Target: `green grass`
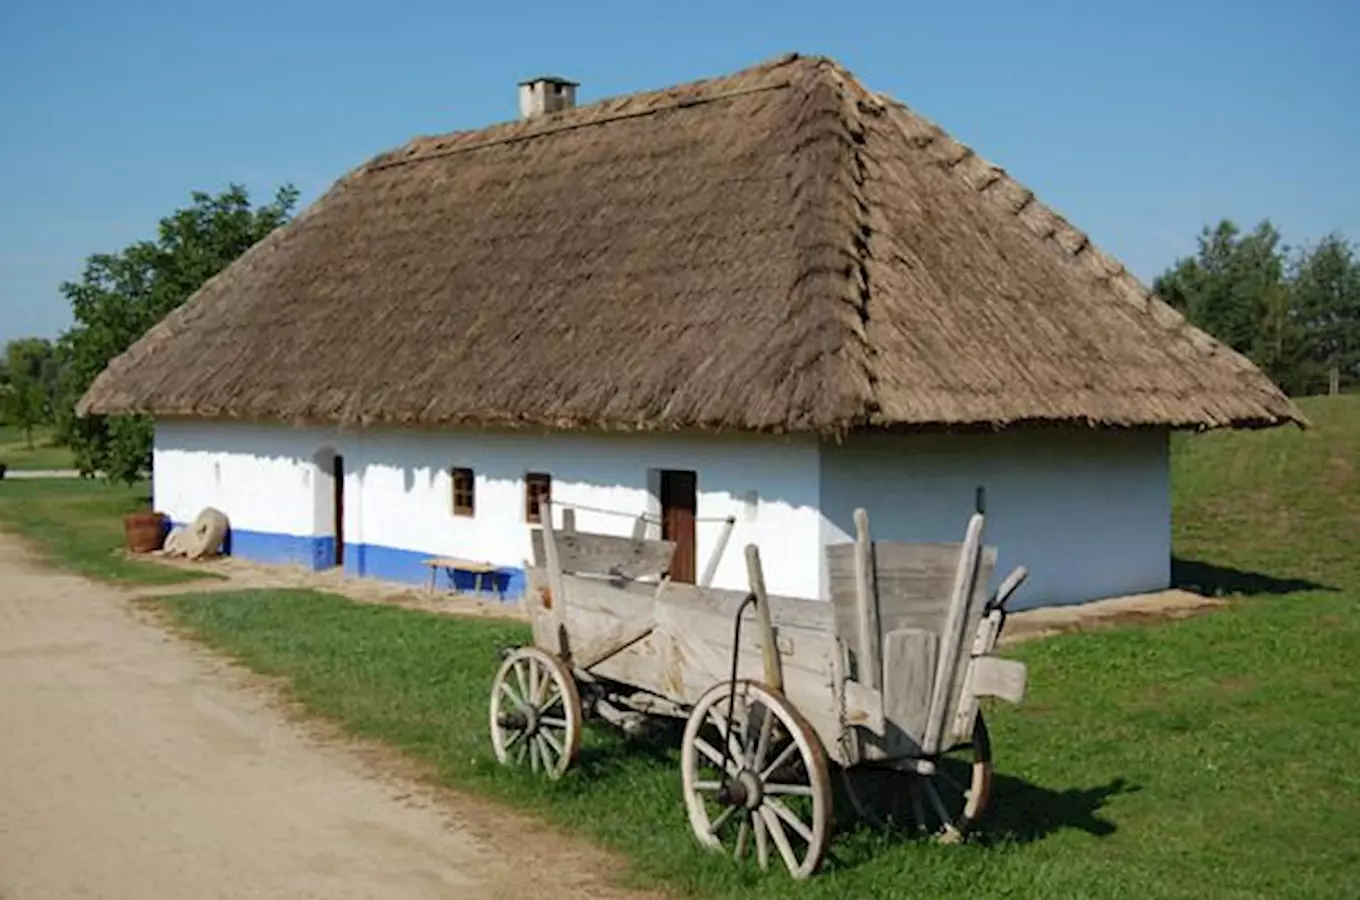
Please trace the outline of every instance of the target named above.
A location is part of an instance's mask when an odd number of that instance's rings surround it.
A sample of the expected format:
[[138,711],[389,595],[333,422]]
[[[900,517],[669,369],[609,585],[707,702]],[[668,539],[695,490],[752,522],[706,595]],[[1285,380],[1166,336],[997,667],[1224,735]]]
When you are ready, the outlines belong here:
[[995,798],[977,841],[961,848],[933,846],[861,829],[839,835],[824,873],[795,885],[780,873],[759,877],[698,849],[682,811],[675,745],[627,744],[609,730],[590,730],[579,768],[551,784],[493,764],[486,737],[486,702],[499,648],[527,641],[522,625],[439,617],[303,591],[221,593],[158,600],[178,625],[264,674],[283,676],[306,708],[430,763],[438,780],[522,807],[622,852],[632,863],[630,879],[704,897],[1200,898],[1354,897],[1360,865],[1360,773],[1351,758],[1360,741],[1360,560],[1354,548],[1360,517],[1355,468],[1360,462],[1360,396],[1304,401],[1317,429],[1178,437],[1172,462],[1178,579],[1236,597],[1228,610],[1184,621],[1049,638],[1007,651],[1029,664],[1031,692],[1022,707],[988,707],[999,774]]
[[30,449],[25,432],[15,426],[0,424],[0,462],[14,470],[55,469],[68,469],[74,467],[73,458],[69,448],[55,444],[50,429],[43,427],[34,429],[33,445]]
[[124,544],[122,515],[144,507],[150,489],[146,483],[131,486],[111,485],[99,480],[72,479],[0,480],[0,525],[29,539],[45,557],[63,569],[104,582],[131,584],[171,584],[200,579],[202,574],[126,558],[117,552]]

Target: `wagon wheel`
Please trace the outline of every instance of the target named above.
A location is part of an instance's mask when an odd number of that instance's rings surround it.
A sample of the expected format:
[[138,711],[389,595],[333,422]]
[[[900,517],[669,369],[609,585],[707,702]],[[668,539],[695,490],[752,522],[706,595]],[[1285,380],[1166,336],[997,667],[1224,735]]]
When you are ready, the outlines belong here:
[[990,797],[993,773],[989,732],[980,711],[975,719],[971,741],[935,757],[935,774],[925,775],[878,767],[862,767],[842,771],[848,797],[860,818],[878,825],[909,821],[919,830],[935,833],[942,843],[956,843],[964,839],[986,809]]
[[496,758],[503,764],[528,765],[536,773],[543,770],[552,779],[560,777],[573,762],[579,750],[582,730],[582,709],[576,684],[566,666],[554,656],[536,648],[519,648],[509,655],[497,671],[493,685],[490,704],[491,739]]
[[[805,878],[817,870],[830,842],[833,800],[825,753],[815,732],[788,702],[758,682],[742,680],[713,686],[699,698],[688,719],[682,741],[682,783],[690,823],[700,843],[732,854],[740,862],[749,856],[752,843],[759,868],[768,869],[771,842],[793,878]],[[729,708],[733,725],[728,728]]]

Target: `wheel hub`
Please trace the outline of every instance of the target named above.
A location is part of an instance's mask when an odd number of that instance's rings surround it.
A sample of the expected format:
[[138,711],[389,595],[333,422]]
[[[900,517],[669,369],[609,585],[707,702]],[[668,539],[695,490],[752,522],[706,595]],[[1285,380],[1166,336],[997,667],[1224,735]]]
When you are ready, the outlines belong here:
[[735,776],[724,781],[717,794],[717,799],[725,805],[742,807],[752,810],[758,808],[763,802],[763,785],[757,773],[748,769],[744,769]]
[[525,732],[526,736],[532,736],[537,733],[539,722],[538,711],[532,707],[522,707],[512,712],[499,714],[497,721],[502,728]]

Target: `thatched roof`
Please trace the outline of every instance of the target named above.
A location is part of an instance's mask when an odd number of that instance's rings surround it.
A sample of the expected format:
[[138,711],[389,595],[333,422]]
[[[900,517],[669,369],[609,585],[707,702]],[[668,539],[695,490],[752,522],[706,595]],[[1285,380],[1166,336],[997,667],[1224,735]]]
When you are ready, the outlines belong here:
[[1246,359],[1195,329],[1018,182],[903,105],[870,91],[829,59],[787,57],[733,75],[601,102],[533,119],[413,141],[350,172],[294,221],[255,246],[110,365],[82,400],[81,412],[279,419],[298,422],[465,424],[642,430],[691,428],[833,433],[864,427],[1002,426],[1029,423],[1188,427],[1263,426],[1304,419],[1292,403]]

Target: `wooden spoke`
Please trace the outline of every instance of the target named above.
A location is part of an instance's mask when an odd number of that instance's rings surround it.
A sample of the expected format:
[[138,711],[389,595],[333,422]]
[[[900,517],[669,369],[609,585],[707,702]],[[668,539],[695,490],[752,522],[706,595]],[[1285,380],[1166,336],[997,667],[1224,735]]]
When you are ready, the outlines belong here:
[[754,827],[756,842],[758,867],[763,871],[768,870],[769,862],[768,829],[763,816],[758,814],[754,819]]
[[910,822],[913,830],[933,834],[945,842],[956,842],[966,837],[985,810],[990,797],[992,767],[989,737],[985,721],[980,713],[975,717],[971,741],[948,747],[946,752],[934,760],[936,770],[928,775],[886,768],[866,767],[841,770],[848,796],[860,818],[877,825],[904,824]]
[[722,754],[704,739],[695,737],[694,742],[697,750],[705,756],[715,766],[720,767],[723,765]]
[[518,708],[526,705],[523,695],[519,693],[507,682],[501,682],[498,686],[498,690],[508,697],[513,705]]
[[776,758],[761,773],[762,780],[767,780],[771,777],[773,773],[784,765],[800,750],[796,743],[791,742],[788,746],[784,748]]
[[723,716],[715,710],[709,710],[709,718],[720,736],[725,735],[728,742],[730,760],[738,766],[745,762],[746,755],[738,734],[740,728],[730,727]]
[[[700,842],[716,850],[725,850],[739,860],[748,856],[753,842],[758,865],[768,867],[772,842],[782,863],[794,878],[807,878],[820,865],[830,841],[832,799],[826,756],[816,734],[786,699],[755,681],[740,681],[733,685],[720,683],[703,694],[690,712],[682,742],[682,779],[685,801],[693,832]],[[722,755],[701,732],[717,727],[722,732],[727,705],[734,689],[745,703],[737,702],[733,716],[734,757],[726,773],[751,807],[722,806],[715,795],[720,784],[708,772],[721,764]],[[740,815],[740,827],[724,831],[723,825]],[[793,779],[806,778],[806,784],[789,783],[788,773],[797,771]],[[767,764],[765,757],[786,740]],[[776,771],[784,776],[780,782],[770,780]]]
[[517,661],[513,668],[516,685],[518,689],[517,693],[521,703],[528,704],[530,701],[530,686],[528,682],[528,677],[525,672],[526,666],[522,661]]
[[509,655],[498,670],[493,685],[489,710],[492,745],[496,758],[503,764],[526,766],[535,774],[542,772],[551,778],[559,778],[573,762],[579,750],[582,726],[582,711],[575,682],[568,668],[556,657],[536,648],[522,648]]
[[769,829],[782,858],[791,873],[796,873],[801,866],[775,813],[763,805],[759,812]]
[[730,819],[736,813],[737,807],[733,806],[725,809],[715,818],[709,827],[709,835],[715,835]]
[[551,731],[545,730],[541,730],[538,736],[541,740],[551,748],[557,756],[563,755],[565,751],[562,745],[552,733]]
[[784,804],[772,798],[766,798],[765,806],[772,810],[777,816],[785,822],[807,842],[811,843],[814,838],[813,830],[801,820]]

